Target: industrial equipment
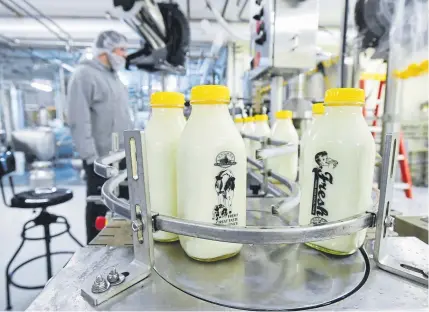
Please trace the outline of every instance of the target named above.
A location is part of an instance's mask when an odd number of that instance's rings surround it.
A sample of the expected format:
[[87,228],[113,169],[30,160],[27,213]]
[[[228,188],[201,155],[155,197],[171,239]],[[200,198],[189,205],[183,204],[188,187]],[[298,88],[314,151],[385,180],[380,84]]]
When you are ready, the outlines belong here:
[[312,0],[301,2],[297,5],[289,1],[282,1],[268,0],[266,1],[251,1],[250,9],[252,18],[249,24],[251,28],[252,64],[251,79],[255,79],[263,75],[274,76],[278,75],[287,76],[294,76],[301,70],[308,70],[316,66],[316,37],[318,26],[318,1]]
[[127,57],[126,67],[135,66],[140,69],[152,72],[159,71],[164,71],[174,73],[184,73],[184,67],[185,58],[190,40],[190,33],[189,24],[186,18],[176,3],[155,3],[149,0],[114,0],[113,2],[118,14],[144,41],[143,47]]
[[[267,181],[268,175],[283,182],[291,192],[291,198],[270,198],[248,199],[248,227],[219,226],[160,215],[151,210],[149,194],[145,194],[141,131],[125,132],[127,171],[119,172],[108,164],[120,160],[124,155],[122,151],[97,160],[95,167],[97,173],[110,178],[103,186],[102,200],[114,213],[131,219],[131,223],[133,247],[119,247],[93,246],[82,249],[75,255],[66,267],[47,284],[46,288],[30,306],[30,310],[50,309],[65,310],[75,309],[89,311],[98,309],[113,310],[151,309],[156,310],[184,309],[189,310],[226,310],[232,308],[258,310],[274,310],[319,308],[329,305],[328,309],[343,310],[352,307],[359,309],[381,310],[397,308],[408,309],[425,308],[427,303],[427,246],[414,238],[387,237],[388,229],[392,225],[389,213],[393,180],[390,172],[395,163],[397,135],[387,135],[383,163],[383,182],[380,187],[380,201],[376,212],[368,206],[368,212],[348,219],[316,226],[296,226],[296,211],[287,203],[299,196],[293,184],[274,173],[263,170],[265,190],[277,196],[282,194]],[[195,262],[185,256],[178,243],[168,244],[154,244],[151,233],[158,230],[207,239],[246,244],[239,256],[222,262],[210,263]],[[347,258],[338,258],[326,256],[299,243],[320,240],[349,234],[365,228],[376,226],[376,239],[365,246],[372,255],[372,260],[364,249]],[[113,195],[113,191],[127,176],[131,196],[129,204]],[[265,139],[261,142],[284,145],[284,142],[270,142]],[[254,163],[263,169],[265,163]],[[120,272],[120,278],[114,278],[115,272]]]

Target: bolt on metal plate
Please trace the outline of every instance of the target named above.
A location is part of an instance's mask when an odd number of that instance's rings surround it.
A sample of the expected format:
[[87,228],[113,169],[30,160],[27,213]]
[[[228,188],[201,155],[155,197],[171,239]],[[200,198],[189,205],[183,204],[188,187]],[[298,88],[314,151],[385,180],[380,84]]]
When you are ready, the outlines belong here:
[[95,280],[93,285],[92,286],[91,291],[96,294],[105,292],[106,291],[110,288],[110,283],[100,275],[98,275]]
[[125,281],[125,277],[123,274],[119,274],[116,269],[114,266],[107,276],[107,281],[113,286],[119,285],[120,284]]

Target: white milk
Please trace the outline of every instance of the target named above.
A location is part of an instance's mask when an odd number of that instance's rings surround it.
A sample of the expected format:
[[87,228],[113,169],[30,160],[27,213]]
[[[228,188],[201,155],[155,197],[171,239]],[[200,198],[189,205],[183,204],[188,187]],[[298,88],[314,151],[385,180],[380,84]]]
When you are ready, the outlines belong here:
[[[184,95],[176,92],[158,92],[151,95],[152,115],[146,126],[145,133],[145,148],[147,156],[147,166],[149,182],[147,186],[150,194],[151,206],[152,211],[161,214],[171,216],[177,216],[177,200],[176,177],[176,156],[178,143],[186,122],[183,113],[184,99]],[[153,234],[154,239],[158,241],[174,241],[179,238],[176,234],[160,231]]]
[[313,104],[312,109],[313,119],[304,132],[301,138],[300,145],[300,149],[299,170],[299,174],[298,176],[300,181],[302,180],[304,165],[304,148],[307,142],[311,136],[312,135],[312,131],[311,130],[314,124],[319,118],[321,116],[324,114],[325,110],[324,104],[320,103],[315,103],[317,104]]
[[236,127],[239,132],[241,133],[243,129],[243,118],[236,118],[234,119],[235,125]]
[[[226,87],[217,85],[195,86],[191,92],[192,113],[182,134],[179,145],[177,162],[178,208],[178,216],[183,219],[216,224],[246,226],[246,154],[244,142],[236,128],[228,112],[229,91]],[[238,253],[243,245],[238,244],[219,242],[184,236],[180,236],[180,243],[188,256],[201,261],[214,261],[230,257]]]
[[[253,135],[257,137],[270,137],[271,132],[268,123],[268,115],[264,114],[262,115],[255,115],[254,118],[255,122],[254,125],[254,130]],[[252,156],[251,158],[255,160],[256,158],[256,151],[260,149],[261,149],[261,143],[256,141],[251,141],[251,150]]]
[[[291,143],[298,145],[299,141],[298,134],[292,122],[292,111],[278,111],[276,114],[276,121],[272,128],[271,133],[271,139]],[[274,172],[290,180],[295,181],[297,176],[298,168],[298,152],[296,152],[269,158],[268,161],[268,168]]]
[[[363,89],[331,89],[326,92],[325,99],[325,115],[319,118],[312,128],[312,133],[304,148],[304,171],[301,186],[301,197],[299,221],[301,225],[316,224],[321,224],[346,218],[363,213],[372,206],[371,193],[373,178],[375,151],[375,143],[362,114],[362,104],[366,100]],[[336,255],[346,255],[354,253],[365,240],[366,229],[353,234],[325,241],[320,241],[307,244],[317,249]]]
[[[254,135],[254,118],[252,117],[247,117],[243,118],[243,126],[242,133],[249,135]],[[244,138],[244,141],[246,149],[246,153],[247,157],[252,158],[253,158],[252,155],[253,157],[252,141],[249,139]]]

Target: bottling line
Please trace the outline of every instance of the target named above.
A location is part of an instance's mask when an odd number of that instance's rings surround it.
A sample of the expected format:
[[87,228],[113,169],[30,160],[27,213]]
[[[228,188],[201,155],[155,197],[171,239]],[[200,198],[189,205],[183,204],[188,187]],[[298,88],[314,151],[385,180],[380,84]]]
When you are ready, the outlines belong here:
[[[244,220],[223,222],[197,221],[189,218],[158,211],[164,208],[153,204],[155,197],[171,199],[171,190],[153,190],[154,183],[177,183],[155,178],[167,165],[160,160],[155,166],[148,166],[149,161],[155,162],[164,152],[149,144],[150,139],[163,131],[178,140],[185,126],[183,111],[185,97],[182,93],[178,99],[166,104],[161,91],[151,96],[152,109],[174,107],[181,123],[175,127],[167,123],[155,130],[148,124],[145,130],[124,131],[124,150],[119,149],[118,137],[121,133],[114,133],[111,154],[97,158],[93,170],[107,180],[102,187],[100,196],[88,196],[87,201],[103,204],[110,209],[104,228],[88,246],[80,248],[60,271],[47,282],[43,290],[27,309],[31,311],[38,310],[120,311],[127,310],[193,310],[197,311],[258,310],[268,311],[299,310],[407,310],[428,309],[428,245],[415,237],[398,237],[393,232],[393,193],[400,141],[397,92],[400,88],[395,72],[403,52],[397,41],[388,43],[388,53],[382,57],[388,60],[387,84],[380,149],[381,166],[375,165],[375,140],[370,137],[374,149],[353,156],[353,160],[369,158],[368,166],[357,166],[353,170],[371,172],[371,181],[354,181],[354,186],[372,189],[372,203],[365,203],[366,211],[361,211],[362,204],[351,198],[343,209],[356,214],[330,222],[323,218],[323,211],[310,221],[301,221],[300,209],[304,182],[310,190],[312,181],[296,181],[298,163],[294,168],[294,176],[288,177],[271,165],[270,158],[281,155],[302,153],[303,141],[299,141],[297,129],[303,135],[311,124],[311,112],[317,99],[304,96],[304,89],[310,72],[320,71],[326,79],[328,66],[323,65],[322,59],[332,64],[338,62],[339,87],[354,86],[359,53],[354,56],[353,69],[345,65],[349,1],[345,1],[340,55],[336,59],[316,54],[316,34],[318,26],[318,1],[251,1],[251,69],[245,75],[246,92],[257,100],[251,108],[260,127],[248,133],[243,126],[228,143],[239,146],[244,157],[244,143],[253,145],[245,164],[240,164],[246,178],[245,196],[235,196],[245,200]],[[169,4],[161,4],[159,13],[152,2],[145,1],[150,14],[146,16],[144,10],[127,13],[127,1],[117,1],[126,24],[149,40],[150,51],[139,50],[127,59],[127,66],[134,65],[141,69],[182,73],[189,28],[183,24],[180,30],[180,47],[175,58],[162,38],[167,32],[162,21]],[[223,169],[236,164],[234,156],[229,150],[216,151],[216,158],[211,154],[216,149],[212,139],[233,125],[229,113],[219,128],[210,127],[210,144],[204,146],[210,153],[197,155],[194,150],[188,153],[201,137],[191,137],[178,153],[178,160],[197,163],[199,158],[210,157],[210,163],[217,171],[215,190],[228,173]],[[267,120],[272,120],[285,118],[294,126],[293,139],[283,140],[271,135]],[[318,243],[355,237],[357,249],[336,254],[317,247]],[[241,247],[226,258],[207,259],[199,256],[219,242]],[[184,179],[196,183],[185,188],[177,187],[178,198],[187,196],[206,172],[195,170]],[[311,168],[316,176],[323,165],[335,167],[339,163],[324,151],[313,159],[321,168]],[[366,33],[359,48],[366,48],[384,40],[388,27],[376,39],[367,38],[368,29],[361,25],[361,32]],[[225,104],[224,112],[231,101],[234,116],[236,95],[228,92],[221,95],[218,103]],[[197,104],[213,104],[201,90],[199,100],[192,103],[195,116]],[[184,247],[183,238],[202,242],[191,252]],[[120,185],[128,185],[129,199],[120,198],[118,190]],[[365,93],[360,89],[363,99],[354,108],[364,123],[359,104],[365,103]],[[205,64],[202,76],[207,77],[211,60]],[[21,146],[31,146],[31,135],[26,137]],[[372,186],[372,172],[377,172],[377,187]],[[262,98],[269,95],[268,107],[262,108]],[[302,19],[307,25],[292,27],[297,19]],[[126,159],[126,170],[119,170],[119,162]],[[208,207],[191,206],[195,212]],[[329,199],[346,202],[343,196]],[[217,21],[222,25],[222,16],[215,14]],[[324,164],[319,164],[318,156],[325,157]],[[224,208],[225,219],[232,214]],[[177,24],[185,17],[176,15]],[[217,205],[212,220],[218,217]],[[207,125],[200,121],[199,130]],[[342,130],[332,126],[331,132]],[[198,250],[206,242],[206,250]],[[397,7],[406,7],[405,0]],[[215,112],[206,110],[207,117]],[[197,194],[205,200],[206,194]]]
[[[298,226],[296,206],[288,204],[300,194],[294,183],[272,172],[271,177],[279,180],[289,189],[291,196],[281,197],[282,191],[267,180],[268,171],[264,170],[263,163],[253,163],[262,169],[262,174],[250,173],[262,182],[267,193],[272,193],[271,197],[247,198],[247,227],[219,226],[151,213],[150,200],[145,192],[141,131],[126,131],[125,137],[127,149],[97,160],[95,171],[99,174],[111,178],[103,185],[102,200],[114,215],[131,220],[126,227],[132,234],[132,246],[87,246],[76,253],[65,267],[50,280],[43,291],[30,306],[29,310],[159,310],[227,310],[231,308],[249,310],[298,310],[315,308],[332,310],[357,309],[383,310],[424,308],[427,304],[427,246],[414,237],[389,237],[389,227],[393,224],[389,212],[391,206],[397,135],[389,133],[385,139],[379,201],[365,213],[347,219],[315,226]],[[212,240],[245,244],[240,255],[232,259],[211,263],[201,263],[188,258],[177,243],[154,243],[152,234],[161,230],[188,236]],[[375,228],[375,238],[370,240],[351,257],[328,256],[301,244],[350,234],[366,228]],[[114,196],[114,190],[127,176],[130,192],[129,203]],[[126,155],[128,171],[119,171],[112,165]],[[271,144],[284,144],[284,142],[267,142]]]

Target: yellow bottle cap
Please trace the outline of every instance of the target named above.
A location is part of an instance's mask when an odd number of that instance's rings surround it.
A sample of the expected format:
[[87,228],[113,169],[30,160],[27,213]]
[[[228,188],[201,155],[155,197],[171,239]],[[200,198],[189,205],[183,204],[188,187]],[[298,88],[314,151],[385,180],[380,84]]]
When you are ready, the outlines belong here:
[[424,73],[428,72],[428,66],[429,62],[428,60],[424,60],[424,61],[420,63],[420,70],[423,74]]
[[293,115],[292,111],[288,110],[284,110],[280,111],[277,111],[275,115],[276,119],[291,119]]
[[264,114],[259,114],[261,115],[255,115],[254,118],[255,122],[268,121],[268,115]]
[[321,115],[325,113],[325,108],[323,103],[315,103],[317,104],[313,104],[312,109],[313,116],[314,115]]
[[230,100],[230,94],[229,90],[226,86],[220,85],[199,85],[201,86],[196,86],[191,89],[191,100],[190,102],[192,105],[197,104],[229,104]]
[[236,123],[243,123],[243,118],[235,118],[234,121]]
[[150,103],[153,108],[179,108],[184,107],[185,98],[183,94],[182,93],[174,92],[156,92],[151,95]]
[[326,106],[341,106],[358,105],[362,105],[365,101],[365,92],[363,89],[355,88],[333,88],[325,91],[325,97],[324,101]]
[[243,119],[244,124],[245,123],[254,122],[254,118],[252,117],[246,117],[244,118]]
[[407,69],[409,76],[410,77],[414,77],[419,75],[420,73],[420,65],[415,63],[413,63],[409,65]]

